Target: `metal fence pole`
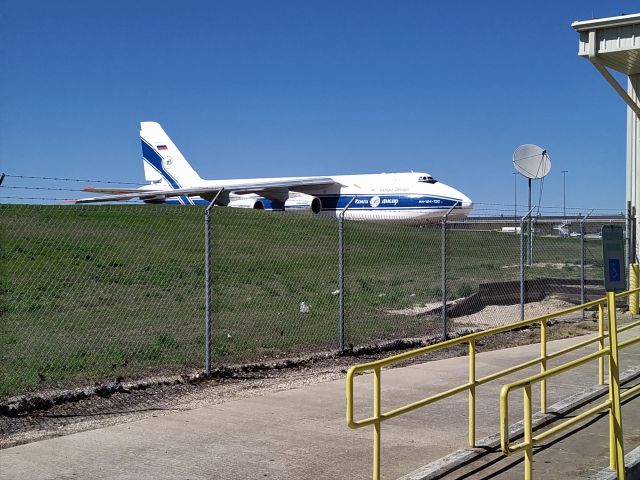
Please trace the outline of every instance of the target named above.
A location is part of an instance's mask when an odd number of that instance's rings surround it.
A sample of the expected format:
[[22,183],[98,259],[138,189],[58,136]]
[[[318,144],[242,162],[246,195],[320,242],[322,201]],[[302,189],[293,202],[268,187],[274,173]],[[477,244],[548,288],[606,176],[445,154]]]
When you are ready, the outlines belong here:
[[520,283],[520,321],[524,320],[524,311],[525,289],[525,275],[524,271],[525,255],[525,244],[524,227],[525,223],[523,218],[520,222]]
[[211,294],[211,243],[210,236],[211,232],[210,225],[210,217],[211,209],[219,196],[223,190],[220,190],[209,204],[205,210],[204,221],[205,263],[205,375],[209,376],[211,373],[211,340],[212,320],[211,307],[212,303]]
[[[525,300],[525,257],[527,256],[527,252],[531,253],[530,246],[530,241],[527,242],[526,251],[525,248],[525,222],[535,207],[532,207],[520,221],[520,320],[524,320],[525,314],[524,308]],[[531,225],[530,220],[527,224]],[[532,235],[530,231],[528,235]]]
[[[626,237],[626,263],[628,267],[633,263],[632,259],[631,244],[631,230],[630,226],[631,218],[631,203],[629,200],[627,203],[626,218],[625,227],[626,233],[625,231]],[[627,279],[629,289],[630,288],[629,284],[630,274]]]
[[631,256],[631,263],[637,263],[637,249],[636,251],[637,245],[636,243],[637,239],[637,227],[636,212],[636,208],[632,206],[631,215]]
[[[580,221],[580,284],[581,300],[581,304],[585,304],[585,256],[584,221]],[[586,315],[583,308],[581,313],[583,321]]]
[[[587,215],[580,220],[580,281],[581,303],[582,304],[586,303],[585,294],[585,234],[584,223],[593,211],[593,209],[587,213]],[[585,317],[585,312],[582,308],[581,315],[583,321]]]
[[[533,220],[531,216],[529,216],[528,225],[528,233],[527,260],[527,265],[531,266],[532,262],[532,253],[533,249],[532,245],[533,241],[532,235],[533,227]],[[531,207],[532,179],[528,178],[528,192],[529,198],[528,196],[529,215],[531,212],[533,207]]]
[[344,354],[345,348],[345,291],[344,287],[345,281],[344,258],[344,214],[356,198],[355,195],[348,203],[338,216],[338,256],[339,278],[339,352]]
[[447,228],[447,218],[459,202],[456,202],[445,214],[441,220],[441,290],[442,308],[441,312],[442,326],[442,337],[444,341],[448,338],[447,317],[446,303],[447,299],[447,234],[446,236]]
[[447,328],[446,296],[447,292],[446,273],[447,248],[446,247],[446,216],[441,219],[441,289],[442,309],[441,313],[442,325],[442,336],[443,340],[446,340],[448,335]]

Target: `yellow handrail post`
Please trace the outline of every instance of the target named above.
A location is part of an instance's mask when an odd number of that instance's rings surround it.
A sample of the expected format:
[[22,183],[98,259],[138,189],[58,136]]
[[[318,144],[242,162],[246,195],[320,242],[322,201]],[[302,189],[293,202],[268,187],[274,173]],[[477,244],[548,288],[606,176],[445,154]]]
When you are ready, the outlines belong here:
[[616,466],[617,462],[616,457],[616,446],[615,429],[615,425],[613,411],[612,392],[611,383],[611,379],[609,376],[609,392],[608,397],[610,405],[609,410],[609,453],[610,461],[609,466],[610,470],[616,470]]
[[[602,304],[598,304],[598,336],[599,340],[598,345],[598,351],[602,351],[605,347],[604,328],[604,308]],[[599,356],[598,361],[598,377],[599,385],[604,385],[604,358]]]
[[[629,289],[632,290],[638,288],[640,279],[640,264],[634,263],[629,265]],[[640,293],[636,292],[629,295],[629,312],[634,315],[639,315],[639,294]]]
[[533,453],[532,430],[532,402],[531,383],[529,383],[523,387],[524,397],[524,434],[525,456],[525,480],[532,480]]
[[[610,447],[615,446],[615,454],[610,453],[610,460],[615,460],[615,468],[618,480],[625,480],[624,452],[620,393],[619,372],[619,363],[617,333],[617,322],[615,306],[615,292],[607,292],[608,325],[609,343],[610,352],[609,359],[609,384],[610,396],[612,403],[610,413]],[[611,438],[613,437],[615,445],[611,445]]]
[[381,439],[381,397],[381,367],[378,367],[374,369],[374,403],[373,410],[374,408],[373,417],[375,418],[374,429],[374,441],[373,464],[373,480],[380,480],[380,461]]
[[[541,320],[541,345],[540,368],[541,373],[545,373],[547,364],[547,330],[546,328],[547,324],[546,320]],[[547,382],[546,378],[541,381],[540,392],[540,408],[542,413],[546,413],[547,407]]]
[[475,447],[475,414],[476,384],[475,386],[476,379],[475,364],[476,348],[475,339],[471,339],[469,342],[469,384],[468,407],[468,411],[469,447]]

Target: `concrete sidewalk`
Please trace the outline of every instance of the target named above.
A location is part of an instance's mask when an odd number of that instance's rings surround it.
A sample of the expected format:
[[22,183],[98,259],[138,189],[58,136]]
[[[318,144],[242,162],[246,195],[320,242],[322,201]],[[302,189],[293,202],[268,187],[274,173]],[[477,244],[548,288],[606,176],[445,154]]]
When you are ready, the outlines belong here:
[[[202,408],[80,433],[0,450],[0,479],[57,479],[100,478],[136,479],[234,479],[371,478],[372,433],[370,428],[351,431],[345,424],[345,384],[340,380]],[[385,423],[382,428],[382,478],[397,478],[466,445],[467,395],[460,395]],[[573,478],[599,470],[608,464],[608,424],[606,417],[571,437],[535,454],[534,474],[539,478]],[[391,370],[383,370],[383,411],[465,382],[467,378],[467,357],[457,357]],[[549,381],[549,405],[594,384],[598,378],[596,362]],[[498,393],[505,380],[478,388],[477,438],[498,433]],[[477,361],[478,377],[538,356],[539,345],[530,345],[479,354]],[[519,456],[508,459],[509,468],[479,467],[455,474],[449,478],[522,478],[523,470]],[[640,400],[628,402],[623,411],[627,452],[640,444]],[[360,418],[371,414],[371,375],[356,378],[356,411]],[[621,370],[640,364],[640,346],[624,349]],[[516,395],[511,407],[511,424],[521,419],[521,395]],[[550,353],[581,339],[567,339],[550,343]],[[593,351],[593,346],[564,358],[574,358]],[[509,379],[516,379],[539,370],[533,368]]]

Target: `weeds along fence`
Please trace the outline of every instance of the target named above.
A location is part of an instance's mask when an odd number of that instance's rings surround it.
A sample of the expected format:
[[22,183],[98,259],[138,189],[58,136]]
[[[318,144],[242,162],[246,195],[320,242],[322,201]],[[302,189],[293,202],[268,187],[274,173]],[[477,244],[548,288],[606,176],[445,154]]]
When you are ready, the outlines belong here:
[[0,205],[0,399],[44,389],[78,386],[122,378],[135,379],[170,373],[188,373],[218,366],[273,359],[329,350],[333,351],[400,339],[454,334],[472,329],[487,328],[518,319],[522,308],[526,317],[559,308],[556,302],[576,302],[600,293],[601,268],[599,231],[602,223],[625,222],[622,217],[607,219],[535,220],[531,261],[522,255],[521,241],[529,235],[513,221],[500,218],[439,220],[423,225],[353,221],[274,212],[214,207],[210,219],[210,310],[205,299],[205,208],[143,205],[75,206],[33,205]]

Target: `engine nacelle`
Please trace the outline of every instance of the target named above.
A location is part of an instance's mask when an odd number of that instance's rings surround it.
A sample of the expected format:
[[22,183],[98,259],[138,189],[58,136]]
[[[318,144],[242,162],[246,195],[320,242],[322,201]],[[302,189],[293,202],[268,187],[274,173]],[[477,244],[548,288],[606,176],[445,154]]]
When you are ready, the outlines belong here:
[[227,205],[229,207],[237,208],[260,209],[264,209],[264,201],[267,200],[260,197],[251,196],[251,197],[234,199],[229,201]]
[[298,194],[298,195],[288,198],[284,205],[286,211],[292,211],[304,213],[319,214],[322,209],[322,203],[320,198],[304,194]]
[[230,201],[227,206],[237,208],[245,208],[275,211],[290,211],[295,212],[317,214],[321,212],[322,208],[322,203],[320,199],[316,197],[304,194],[297,194],[289,198],[284,202],[275,201],[259,196],[243,198],[237,198]]

